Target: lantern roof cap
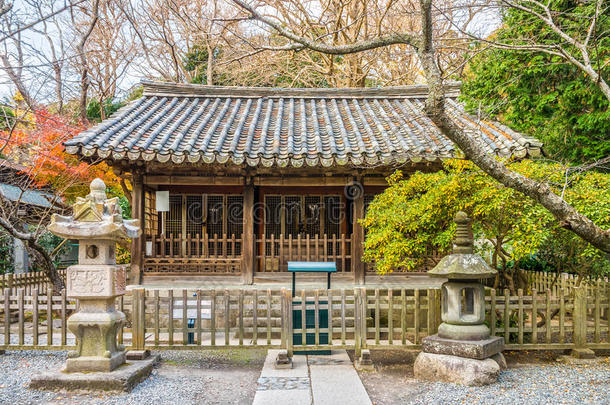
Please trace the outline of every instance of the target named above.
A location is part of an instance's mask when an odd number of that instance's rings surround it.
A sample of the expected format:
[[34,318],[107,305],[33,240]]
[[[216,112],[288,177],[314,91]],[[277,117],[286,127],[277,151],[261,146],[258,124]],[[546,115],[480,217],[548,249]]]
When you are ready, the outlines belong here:
[[90,183],[90,194],[84,198],[78,197],[73,205],[73,215],[67,216],[53,214],[48,230],[54,234],[65,239],[123,241],[130,238],[140,237],[141,233],[137,219],[127,220],[123,219],[118,197],[107,199],[104,182],[97,177]]
[[473,247],[474,243],[472,234],[471,221],[465,212],[459,211],[455,216],[454,220],[456,224],[456,234],[453,247],[453,253],[441,259],[434,269],[427,272],[430,276],[467,280],[480,279],[493,277],[497,274],[497,270],[493,269],[481,256],[473,253]]

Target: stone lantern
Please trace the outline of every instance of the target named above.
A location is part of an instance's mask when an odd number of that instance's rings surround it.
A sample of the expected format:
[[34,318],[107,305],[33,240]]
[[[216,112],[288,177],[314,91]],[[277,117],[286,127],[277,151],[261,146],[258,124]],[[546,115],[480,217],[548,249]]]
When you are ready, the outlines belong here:
[[441,288],[441,318],[443,322],[439,327],[437,335],[427,337],[422,340],[422,351],[416,360],[414,368],[415,376],[421,379],[454,382],[470,385],[480,385],[492,383],[497,380],[501,367],[505,367],[505,362],[501,352],[504,346],[503,337],[490,337],[490,330],[485,324],[485,288],[479,280],[495,276],[498,272],[489,266],[480,256],[473,253],[473,241],[470,220],[464,212],[458,212],[455,217],[457,227],[452,254],[443,258],[434,269],[428,272],[430,276],[448,278]]
[[55,389],[77,389],[128,390],[151,371],[152,364],[139,364],[129,363],[124,367],[120,367],[126,363],[125,348],[117,344],[117,333],[126,320],[125,315],[115,308],[116,297],[126,294],[126,265],[116,265],[115,243],[140,236],[141,232],[136,220],[123,220],[118,198],[107,199],[105,182],[98,178],[90,184],[90,194],[85,198],[78,198],[74,205],[72,216],[53,215],[48,229],[54,234],[67,239],[77,239],[79,243],[79,264],[70,266],[67,270],[66,288],[68,297],[78,299],[78,311],[68,318],[67,325],[76,338],[77,350],[69,352],[65,369],[60,373],[44,373],[33,378],[30,384],[32,388]]

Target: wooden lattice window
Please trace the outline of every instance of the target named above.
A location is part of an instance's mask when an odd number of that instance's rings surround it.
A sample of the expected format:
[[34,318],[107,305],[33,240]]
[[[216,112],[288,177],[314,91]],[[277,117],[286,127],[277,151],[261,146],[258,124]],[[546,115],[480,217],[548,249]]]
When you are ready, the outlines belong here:
[[324,196],[324,225],[325,233],[330,236],[334,235],[339,236],[340,234],[340,227],[342,219],[342,209],[341,198],[338,196]]
[[299,235],[323,236],[325,234],[329,236],[340,235],[341,223],[343,216],[343,208],[340,196],[291,196],[265,195],[265,235],[279,237],[280,235],[297,237]]
[[170,194],[169,199],[169,212],[166,213],[165,230],[165,235],[167,236],[172,235],[176,237],[183,233],[182,225],[183,221],[182,199],[182,195],[175,195]]
[[203,212],[204,209],[203,204],[203,197],[200,195],[186,195],[186,235],[190,234],[191,238],[196,238],[198,234],[201,238],[203,235],[203,228],[205,217],[204,219]]
[[227,206],[226,210],[227,214],[227,235],[230,237],[234,235],[240,239],[243,232],[243,196],[239,195],[227,195]]
[[189,234],[194,239],[198,234],[201,239],[206,233],[210,239],[216,237],[221,238],[226,234],[227,238],[231,238],[234,234],[237,239],[241,238],[243,231],[243,195],[217,195],[195,194],[170,194],[169,201],[169,212],[158,215],[159,221],[158,230],[168,236],[172,233],[176,239],[181,233],[185,238]]
[[321,219],[323,218],[321,214],[321,198],[318,196],[306,196],[304,199],[304,230],[305,234],[314,235],[321,235]]
[[364,197],[364,207],[365,215],[371,202],[374,200],[375,196],[374,194],[365,194]]
[[224,226],[225,222],[224,218],[225,210],[224,203],[225,205],[224,196],[222,195],[208,195],[207,198],[207,230],[208,236],[212,238],[215,236],[222,237],[225,230]]
[[288,235],[292,235],[294,237],[298,236],[300,229],[300,225],[302,221],[302,217],[301,213],[302,209],[302,201],[301,197],[297,196],[284,196],[284,227],[285,229],[284,234],[288,236]]
[[265,234],[269,236],[272,235],[279,236],[282,232],[282,213],[283,209],[282,202],[282,197],[280,196],[270,195],[272,196],[265,196]]
[[[242,238],[243,230],[243,196],[239,195],[228,195],[227,198],[226,216],[227,220],[227,233],[228,237],[232,237],[234,234],[237,239]],[[235,242],[235,255],[241,255],[241,242]]]

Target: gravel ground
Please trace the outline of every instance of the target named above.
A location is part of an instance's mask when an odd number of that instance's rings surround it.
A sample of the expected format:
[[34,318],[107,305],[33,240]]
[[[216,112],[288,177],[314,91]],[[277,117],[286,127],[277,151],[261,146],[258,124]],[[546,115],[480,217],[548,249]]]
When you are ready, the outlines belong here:
[[510,352],[507,357],[509,368],[501,374],[498,383],[484,387],[467,387],[454,384],[421,382],[413,379],[412,362],[412,354],[408,364],[385,364],[381,361],[377,363],[375,372],[361,372],[360,376],[374,405],[399,404],[534,404],[610,404],[610,358],[601,358],[592,363],[580,365],[558,363],[553,355],[545,358],[539,354],[528,355],[523,353],[516,354],[512,358]]
[[266,354],[266,350],[250,350],[196,351],[162,351],[162,365],[156,368],[151,376],[128,394],[110,394],[106,393],[90,395],[35,391],[28,388],[30,377],[33,372],[60,368],[65,364],[66,352],[8,352],[0,358],[0,404],[136,404],[140,405],[155,404],[251,404],[255,394],[258,379]]

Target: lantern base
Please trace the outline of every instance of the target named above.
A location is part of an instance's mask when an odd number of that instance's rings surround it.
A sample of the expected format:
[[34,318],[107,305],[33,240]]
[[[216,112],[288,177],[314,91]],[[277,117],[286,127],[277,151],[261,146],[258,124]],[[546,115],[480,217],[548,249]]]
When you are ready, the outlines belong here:
[[64,392],[68,391],[73,392],[97,392],[102,391],[129,392],[138,384],[148,378],[152,371],[154,366],[160,359],[160,355],[154,355],[143,361],[130,361],[112,372],[69,372],[60,369],[41,372],[33,375],[30,384],[30,389]]
[[469,341],[449,339],[442,338],[437,335],[422,338],[422,351],[429,353],[451,355],[482,360],[493,356],[498,353],[501,353],[504,348],[504,341],[502,337],[492,337],[484,340],[476,341]]
[[451,324],[444,322],[438,327],[438,336],[445,339],[473,341],[477,341],[489,339],[490,331],[488,327],[484,324],[472,325],[461,325]]
[[475,386],[488,385],[496,382],[500,374],[501,369],[497,362],[490,358],[482,360],[461,357],[450,355],[429,353],[421,352],[416,359],[414,366],[414,373],[416,378],[421,380],[432,381],[448,382],[471,386]]

